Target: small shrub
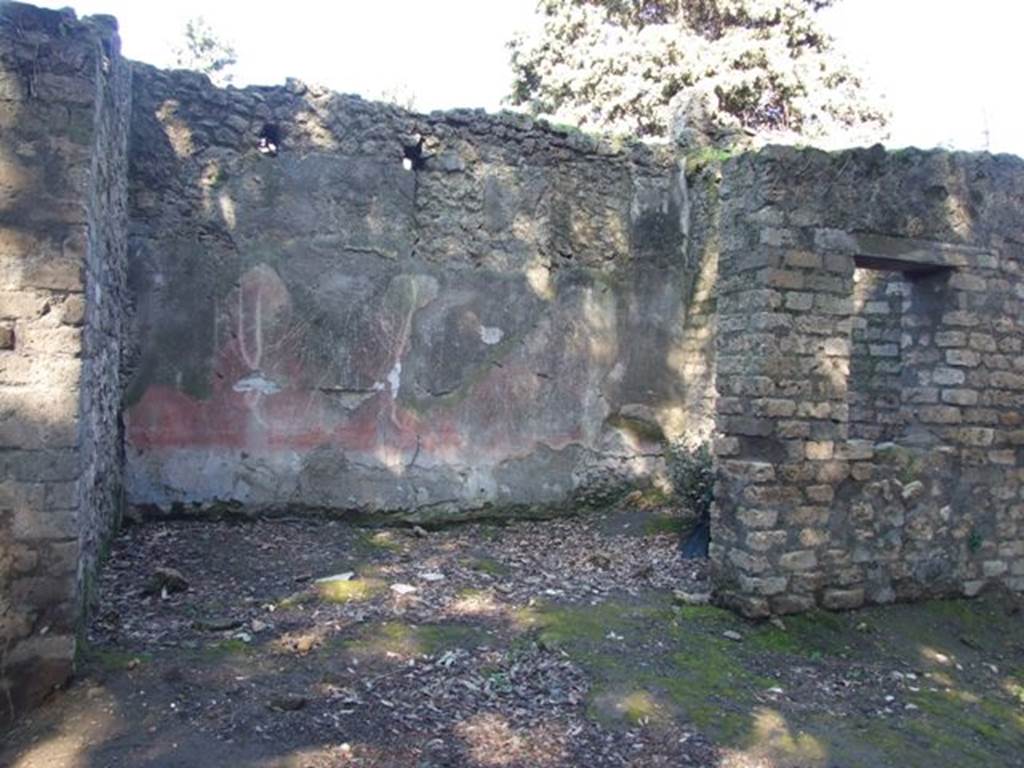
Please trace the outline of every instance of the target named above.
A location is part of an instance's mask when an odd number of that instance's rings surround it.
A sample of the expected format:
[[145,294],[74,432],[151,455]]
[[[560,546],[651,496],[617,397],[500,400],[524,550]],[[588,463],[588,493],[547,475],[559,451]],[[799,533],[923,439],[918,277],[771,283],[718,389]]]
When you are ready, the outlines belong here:
[[668,470],[673,484],[675,496],[697,519],[706,519],[710,513],[710,507],[714,497],[714,476],[711,452],[707,443],[692,448],[678,442],[669,446],[668,457]]

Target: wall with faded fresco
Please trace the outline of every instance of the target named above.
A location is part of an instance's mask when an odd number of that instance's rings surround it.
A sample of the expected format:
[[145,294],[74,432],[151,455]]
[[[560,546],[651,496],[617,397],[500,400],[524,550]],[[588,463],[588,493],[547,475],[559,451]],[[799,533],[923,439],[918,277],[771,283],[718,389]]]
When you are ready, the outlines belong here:
[[133,352],[126,361],[127,484],[130,502],[151,510],[180,512],[238,506],[250,511],[328,510],[393,514],[407,520],[448,519],[486,511],[531,513],[603,503],[662,478],[665,443],[710,434],[713,382],[710,358],[714,249],[696,224],[709,190],[689,190],[672,149],[613,145],[513,116],[467,110],[423,115],[289,83],[288,87],[219,90],[197,75],[135,65],[131,161],[131,289],[134,306]]

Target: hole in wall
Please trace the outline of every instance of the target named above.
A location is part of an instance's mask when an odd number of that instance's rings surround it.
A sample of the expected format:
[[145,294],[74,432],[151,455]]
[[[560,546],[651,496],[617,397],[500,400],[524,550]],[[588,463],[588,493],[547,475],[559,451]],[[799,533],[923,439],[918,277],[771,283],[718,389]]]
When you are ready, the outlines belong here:
[[267,123],[261,128],[258,138],[258,148],[261,153],[272,157],[277,155],[282,142],[282,132],[279,126],[273,123]]
[[424,141],[421,136],[416,143],[403,146],[403,151],[402,168],[408,171],[416,171],[420,170],[424,167],[426,159],[423,154],[423,147]]

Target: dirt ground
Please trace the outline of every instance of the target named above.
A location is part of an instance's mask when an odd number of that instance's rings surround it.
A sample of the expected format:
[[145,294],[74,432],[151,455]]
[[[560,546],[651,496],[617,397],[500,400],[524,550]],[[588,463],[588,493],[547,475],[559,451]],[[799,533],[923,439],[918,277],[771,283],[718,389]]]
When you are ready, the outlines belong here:
[[803,766],[1024,766],[1024,619],[1019,602],[1006,596],[879,608],[844,614],[816,614],[754,625],[712,606],[687,604],[707,589],[705,562],[680,560],[675,521],[666,513],[646,511],[500,526],[475,524],[434,531],[360,528],[333,521],[172,522],[129,527],[116,540],[98,586],[98,603],[76,681],[4,736],[0,765],[22,768],[93,768],[121,766],[397,767],[716,766],[720,768]]

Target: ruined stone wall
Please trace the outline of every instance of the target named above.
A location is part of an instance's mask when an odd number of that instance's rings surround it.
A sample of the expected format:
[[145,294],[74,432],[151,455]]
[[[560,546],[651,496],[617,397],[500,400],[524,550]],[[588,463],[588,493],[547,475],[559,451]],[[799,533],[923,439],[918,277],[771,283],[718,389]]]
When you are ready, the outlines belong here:
[[0,720],[39,700],[71,672],[79,616],[104,538],[117,520],[120,479],[120,451],[117,416],[120,397],[118,367],[125,266],[125,176],[129,72],[118,54],[118,41],[112,20],[101,16],[77,22],[73,13],[45,11],[11,2],[0,7]]
[[707,183],[690,191],[670,148],[607,144],[579,133],[545,127],[521,116],[459,111],[421,115],[292,83],[287,87],[218,90],[198,75],[136,66],[131,163],[131,291],[135,307],[127,409],[128,493],[134,505],[173,512],[235,506],[252,511],[326,510],[387,513],[409,520],[450,519],[489,510],[530,513],[605,503],[664,475],[661,457],[667,441],[707,436],[711,428],[714,253],[705,227],[691,227],[692,209],[706,207]]
[[774,148],[727,163],[722,193],[718,361],[718,496],[712,522],[713,575],[719,598],[751,615],[802,610],[818,605],[834,609],[938,595],[975,594],[988,584],[1024,589],[1024,430],[1024,294],[1022,290],[1024,165],[1018,158],[912,151],[888,154],[879,148],[836,154]]

